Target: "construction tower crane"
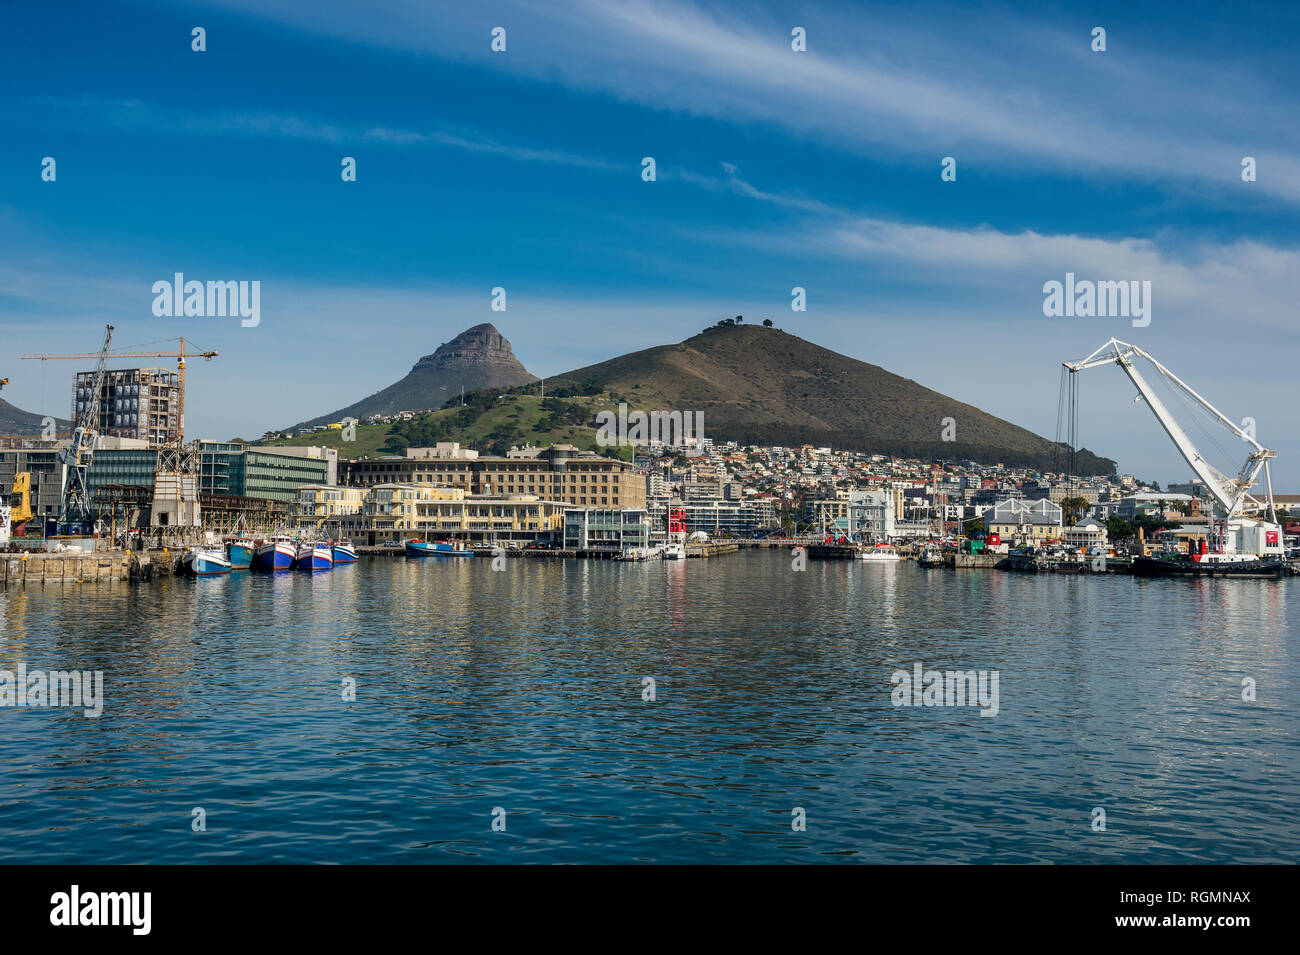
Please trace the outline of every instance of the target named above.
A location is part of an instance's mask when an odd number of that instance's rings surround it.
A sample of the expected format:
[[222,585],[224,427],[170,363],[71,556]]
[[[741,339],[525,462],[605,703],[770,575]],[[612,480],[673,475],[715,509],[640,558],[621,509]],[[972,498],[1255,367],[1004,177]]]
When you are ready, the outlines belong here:
[[[183,443],[184,433],[184,404],[186,388],[186,358],[202,357],[206,362],[220,355],[215,351],[187,351],[186,341],[182,336],[179,340],[180,346],[177,351],[130,351],[113,353],[107,356],[113,360],[131,358],[176,358],[178,363],[177,367],[180,381],[178,417],[179,421],[179,439],[176,443]],[[29,354],[21,356],[24,360],[60,360],[64,359],[91,360],[100,358],[100,353],[62,353],[60,354]]]
[[86,525],[93,525],[94,520],[88,483],[88,472],[93,460],[94,449],[98,435],[99,399],[104,379],[109,348],[114,326],[107,325],[104,343],[98,358],[93,393],[80,419],[76,422],[70,443],[59,451],[59,459],[62,465],[62,494],[58,521],[60,532],[71,533],[73,525],[83,525],[83,532],[94,532],[84,530]]
[[[1117,364],[1129,378],[1164,430],[1222,511],[1226,522],[1224,550],[1267,554],[1283,553],[1280,527],[1277,522],[1268,462],[1276,456],[1274,451],[1266,448],[1142,348],[1112,339],[1081,361],[1061,363],[1071,374],[1107,364]],[[1196,447],[1135,366],[1134,358],[1145,358],[1175,387],[1252,448],[1234,479],[1216,469]],[[1267,500],[1261,503],[1249,494],[1261,470],[1264,474]],[[1268,521],[1250,520],[1244,516],[1246,511],[1266,509]]]

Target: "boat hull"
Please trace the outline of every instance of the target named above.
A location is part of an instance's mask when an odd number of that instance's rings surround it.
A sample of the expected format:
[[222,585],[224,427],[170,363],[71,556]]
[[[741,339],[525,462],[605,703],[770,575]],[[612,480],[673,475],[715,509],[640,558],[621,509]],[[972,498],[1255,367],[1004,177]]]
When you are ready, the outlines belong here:
[[315,546],[305,546],[299,549],[294,565],[295,569],[308,572],[325,571],[332,569],[334,564],[331,548],[327,545],[317,545]]
[[183,573],[190,576],[212,576],[231,573],[231,563],[222,555],[212,552],[192,552],[185,555],[182,559],[181,568]]
[[474,557],[474,552],[467,549],[460,550],[445,542],[405,541],[405,556],[412,557],[444,556],[455,557]]
[[293,566],[296,558],[296,551],[292,544],[278,542],[262,544],[257,548],[252,565],[253,569],[272,571],[290,570]]
[[1132,575],[1143,577],[1198,577],[1279,578],[1287,573],[1287,564],[1280,558],[1266,558],[1228,563],[1220,562],[1174,560],[1150,557],[1134,557],[1132,567]]
[[883,549],[867,549],[858,552],[857,559],[865,562],[882,563],[894,563],[899,562],[900,558],[897,552],[891,549],[887,550]]
[[332,554],[335,564],[355,562],[358,560],[358,555],[351,545],[345,544],[334,544],[332,547]]
[[228,556],[232,570],[245,570],[250,568],[255,555],[255,547],[249,542],[230,542]]

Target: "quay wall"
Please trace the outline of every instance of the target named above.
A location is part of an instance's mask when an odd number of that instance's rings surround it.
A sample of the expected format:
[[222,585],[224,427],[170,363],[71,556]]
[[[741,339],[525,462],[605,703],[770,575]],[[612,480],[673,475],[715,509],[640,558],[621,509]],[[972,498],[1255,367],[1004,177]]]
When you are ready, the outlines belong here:
[[25,554],[9,553],[0,554],[0,586],[14,584],[124,580],[131,576],[132,556],[125,551],[100,551],[88,554],[29,552]]

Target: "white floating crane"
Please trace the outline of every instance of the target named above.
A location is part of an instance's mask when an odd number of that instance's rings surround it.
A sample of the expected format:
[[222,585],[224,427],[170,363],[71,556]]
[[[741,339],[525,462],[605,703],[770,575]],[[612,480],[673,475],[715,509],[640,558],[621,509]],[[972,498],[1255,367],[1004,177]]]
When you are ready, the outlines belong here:
[[[1174,444],[1201,481],[1224,515],[1223,551],[1281,557],[1284,553],[1281,530],[1277,523],[1268,461],[1277,456],[1217,409],[1147,352],[1137,346],[1112,339],[1081,361],[1061,363],[1071,374],[1101,365],[1116,364],[1125,372]],[[1145,358],[1173,385],[1251,448],[1237,476],[1233,478],[1216,469],[1196,447],[1135,366],[1136,357]],[[1262,469],[1265,478],[1266,502],[1259,502],[1249,493]],[[1267,522],[1244,517],[1246,511],[1267,510]]]

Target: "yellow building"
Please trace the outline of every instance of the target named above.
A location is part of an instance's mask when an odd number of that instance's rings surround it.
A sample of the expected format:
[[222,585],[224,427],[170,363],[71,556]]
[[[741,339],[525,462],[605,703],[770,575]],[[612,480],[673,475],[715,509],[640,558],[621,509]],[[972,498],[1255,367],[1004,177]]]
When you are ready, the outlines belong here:
[[543,499],[534,495],[470,495],[462,488],[396,483],[347,490],[363,495],[362,505],[357,512],[339,521],[341,531],[359,545],[375,545],[415,538],[453,538],[471,542],[528,541],[550,536],[558,539],[563,531],[564,511],[572,505]]
[[560,502],[546,501],[534,495],[476,495],[454,500],[418,502],[416,506],[416,524],[419,531],[433,536],[448,535],[471,541],[528,540],[549,534],[560,535],[563,529],[564,512],[571,506]]
[[366,495],[366,489],[325,485],[300,486],[294,506],[293,515],[296,526],[301,531],[332,528],[345,520],[361,513]]
[[364,498],[362,510],[352,523],[344,525],[357,542],[375,544],[393,540],[398,541],[419,536],[421,532],[417,525],[417,504],[435,501],[460,501],[466,496],[463,489],[393,483],[354,489],[363,492]]
[[546,449],[528,448],[511,451],[506,457],[483,457],[449,443],[434,449],[407,448],[405,456],[347,462],[343,479],[348,484],[372,487],[392,482],[462,488],[470,495],[534,495],[543,500],[564,502],[570,505],[601,507],[645,507],[646,490],[644,474],[638,473],[631,463],[581,451],[571,445],[556,445]]
[[1009,542],[1015,540],[1034,544],[1060,538],[1063,530],[1061,507],[1047,499],[1030,502],[1012,499],[999,502],[984,512],[983,519],[986,533],[998,535]]

